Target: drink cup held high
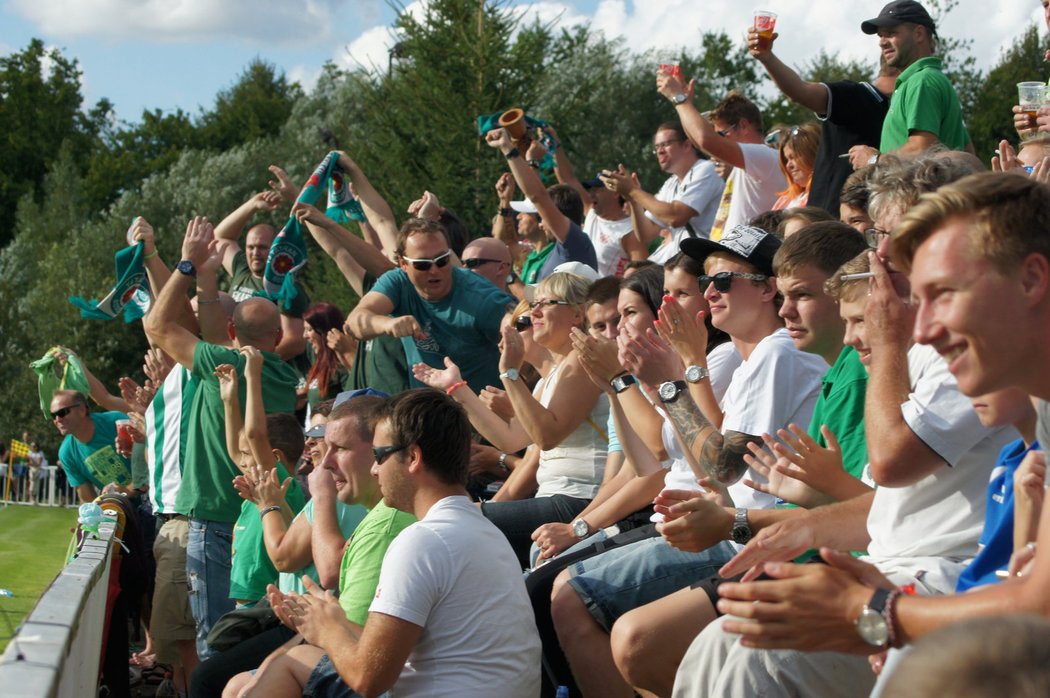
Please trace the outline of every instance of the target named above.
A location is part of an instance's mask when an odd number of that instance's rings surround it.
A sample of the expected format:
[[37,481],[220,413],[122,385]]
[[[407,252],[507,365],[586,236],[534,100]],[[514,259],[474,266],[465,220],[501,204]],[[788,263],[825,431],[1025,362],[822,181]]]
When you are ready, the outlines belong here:
[[773,35],[777,18],[777,14],[769,11],[760,10],[756,10],[754,14],[754,28],[758,32],[759,42],[759,48],[762,50],[768,50],[772,47]]

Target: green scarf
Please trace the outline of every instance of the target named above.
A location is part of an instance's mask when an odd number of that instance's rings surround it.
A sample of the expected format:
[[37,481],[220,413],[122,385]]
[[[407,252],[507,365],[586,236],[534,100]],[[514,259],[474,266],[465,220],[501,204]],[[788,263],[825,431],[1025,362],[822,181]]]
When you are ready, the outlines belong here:
[[79,309],[82,317],[88,319],[111,320],[123,312],[125,322],[129,323],[142,317],[148,312],[152,299],[144,266],[143,242],[138,242],[117,252],[115,256],[116,284],[107,296],[101,300],[88,301],[78,296],[68,297],[69,302]]
[[[555,164],[554,154],[558,146],[549,134],[544,132],[539,142],[546,148],[547,152],[540,164],[540,168],[545,172],[553,171]],[[500,127],[499,118],[505,113],[501,111],[493,114],[478,116],[476,120],[479,134],[482,138],[490,131]],[[534,132],[536,128],[543,128],[549,125],[549,122],[526,115],[524,120],[526,128]],[[522,153],[522,158],[526,154]]]
[[[283,309],[287,309],[298,293],[295,284],[295,274],[307,263],[307,252],[302,228],[295,216],[291,215],[271,246],[263,278],[264,290],[258,294],[271,299]],[[328,154],[315,170],[303,187],[296,201],[313,205],[321,196],[323,187],[327,184],[328,203],[324,214],[342,225],[352,219],[364,221],[364,214],[360,204],[350,190],[341,170],[338,166],[339,153],[334,151]]]

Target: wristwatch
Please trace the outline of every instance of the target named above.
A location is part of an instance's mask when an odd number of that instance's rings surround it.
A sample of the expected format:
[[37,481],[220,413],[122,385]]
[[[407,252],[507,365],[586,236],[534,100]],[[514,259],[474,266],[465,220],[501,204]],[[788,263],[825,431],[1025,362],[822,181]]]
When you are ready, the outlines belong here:
[[499,378],[508,380],[515,381],[519,380],[520,374],[518,369],[514,368],[508,368],[507,370],[499,374]]
[[636,379],[630,372],[616,377],[611,380],[610,383],[616,393],[619,394],[627,390],[632,385],[637,383]]
[[190,277],[196,277],[197,272],[194,264],[190,260],[184,259],[179,262],[176,267],[176,270]]
[[686,93],[680,93],[669,99],[673,104],[678,105],[685,103],[688,99]]
[[590,525],[582,517],[575,520],[572,524],[572,532],[577,538],[582,540],[588,536],[591,530]]
[[885,611],[888,598],[891,594],[891,590],[881,588],[876,590],[867,604],[862,610],[855,622],[858,633],[865,642],[877,648],[885,648],[889,642],[890,630]]
[[658,392],[659,398],[665,403],[672,403],[677,399],[681,392],[686,389],[686,382],[679,380],[677,381],[669,381],[662,383],[659,387]]
[[510,160],[519,157],[521,153],[518,147],[514,147],[505,154],[505,159]]
[[736,511],[731,535],[734,542],[738,544],[743,545],[749,542],[753,535],[752,530],[748,522],[746,508],[737,508]]
[[684,377],[687,382],[695,384],[710,376],[710,372],[707,368],[696,365],[690,365],[685,369]]

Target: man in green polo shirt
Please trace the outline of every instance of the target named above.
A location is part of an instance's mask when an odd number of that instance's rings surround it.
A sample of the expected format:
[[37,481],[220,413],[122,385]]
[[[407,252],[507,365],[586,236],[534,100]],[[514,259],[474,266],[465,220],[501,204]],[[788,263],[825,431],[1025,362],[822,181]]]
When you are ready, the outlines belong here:
[[888,112],[884,121],[879,150],[864,146],[854,146],[849,152],[855,169],[874,162],[880,153],[896,152],[900,154],[914,155],[924,152],[937,143],[942,143],[950,149],[974,152],[965,124],[956,92],[942,71],[942,58],[933,55],[937,36],[935,23],[925,8],[914,0],[895,0],[884,7],[877,18],[862,22],[861,29],[866,35],[878,34],[880,50],[886,65],[900,70]]
[[276,306],[266,298],[254,297],[239,303],[227,328],[235,350],[203,342],[176,322],[197,269],[210,256],[214,238],[213,228],[206,218],[196,217],[189,222],[177,271],[163,287],[152,311],[146,317],[144,327],[149,338],[201,381],[191,404],[190,421],[195,427],[188,432],[181,486],[176,501],[176,512],[190,517],[187,551],[187,575],[191,586],[190,603],[197,626],[198,648],[202,660],[211,654],[204,640],[215,621],[233,606],[229,597],[232,530],[240,511],[240,499],[231,481],[239,472],[226,451],[224,409],[214,368],[225,363],[235,366],[241,381],[241,405],[245,404],[243,375],[245,359],[238,349],[247,345],[257,348],[264,356],[261,379],[265,412],[294,412],[297,374],[274,352],[282,336],[280,316]]

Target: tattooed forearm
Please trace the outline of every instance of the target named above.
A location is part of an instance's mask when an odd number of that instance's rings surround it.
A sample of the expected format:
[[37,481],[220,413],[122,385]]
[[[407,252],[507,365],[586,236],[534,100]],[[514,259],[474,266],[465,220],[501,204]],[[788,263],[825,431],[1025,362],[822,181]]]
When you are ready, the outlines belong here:
[[743,456],[748,453],[747,442],[754,441],[761,444],[760,437],[731,431],[724,435],[718,431],[704,415],[689,393],[683,391],[674,402],[663,403],[668,415],[686,448],[695,459],[694,468],[698,467],[706,476],[726,485],[736,483],[748,469]]
[[761,438],[744,433],[732,431],[728,431],[724,436],[724,443],[718,455],[714,468],[714,474],[718,481],[726,485],[734,484],[747,472],[748,466],[743,457],[749,452],[747,445],[753,442],[761,446],[762,442]]

